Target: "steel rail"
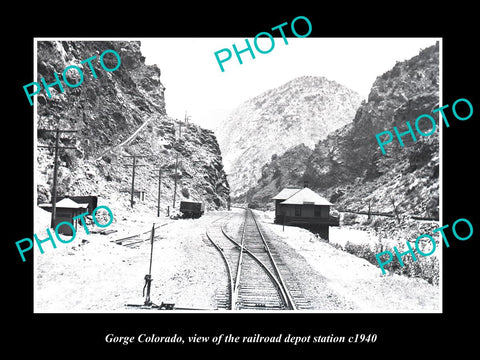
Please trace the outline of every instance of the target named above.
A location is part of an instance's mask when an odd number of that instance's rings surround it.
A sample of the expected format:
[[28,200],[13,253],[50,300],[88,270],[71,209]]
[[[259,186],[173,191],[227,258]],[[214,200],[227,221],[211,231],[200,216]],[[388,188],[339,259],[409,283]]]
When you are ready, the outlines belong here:
[[[232,271],[226,255],[222,248],[218,245],[215,242],[209,234],[207,228],[205,232],[206,236],[220,254],[226,266],[228,282],[228,286],[230,294],[230,298],[229,305],[230,309],[234,309],[234,285]],[[212,221],[210,225],[216,222],[224,219],[227,217],[232,216],[231,214],[227,214],[227,215],[213,221]]]
[[234,285],[232,275],[232,271],[229,263],[224,252],[221,247],[218,246],[209,235],[207,229],[206,234],[207,237],[213,245],[219,252],[226,266],[227,272],[228,282],[228,286],[230,294],[230,304],[229,304],[231,311],[232,309],[233,311],[235,302],[234,301]]
[[[234,300],[232,300],[235,307],[236,308],[238,307],[237,304],[239,285],[240,282],[241,266],[243,258],[244,240],[245,235],[246,223],[246,217],[245,219],[242,232],[241,241],[239,248],[240,253],[238,258],[237,267],[237,271],[235,281],[234,291],[233,294]],[[221,228],[222,233],[230,240],[232,240],[225,233],[223,225]]]
[[[251,251],[246,247],[243,246],[244,234],[245,232],[242,233],[242,243],[240,244],[236,241],[229,235],[225,231],[223,225],[221,229],[224,235],[232,242],[244,252],[251,256],[264,270],[280,293],[281,298],[287,309],[292,310],[296,310],[295,304],[285,285],[276,265],[272,255],[268,246],[265,246],[265,249],[272,264],[277,276],[275,276],[261,260]],[[258,231],[265,245],[266,245],[264,237],[259,229],[254,217],[252,213],[252,216],[254,220]],[[245,221],[246,222],[248,214],[247,214],[250,209],[248,209],[246,214]],[[239,281],[240,276],[237,276],[237,281]]]
[[[109,241],[115,243],[120,243],[126,240],[135,238],[140,237],[143,235],[151,233],[151,229],[137,234],[127,236],[119,239],[111,240]],[[133,242],[123,245],[123,244],[121,245],[126,246],[142,242],[144,242],[150,239],[151,238],[147,238],[147,239],[136,241],[138,242]],[[170,224],[174,222],[172,221],[170,221],[159,225],[154,228],[155,230],[159,228]]]
[[[280,292],[281,297],[283,302],[287,308],[290,306],[285,295],[281,285],[278,280],[275,276],[261,260],[247,248],[245,246],[243,249],[244,253],[245,252],[255,260],[266,273],[268,276],[272,281],[275,286]],[[234,240],[228,235],[224,233],[227,238],[231,241],[238,247],[242,246],[236,241]]]
[[288,302],[288,306],[293,310],[297,310],[296,306],[288,289],[283,279],[276,263],[274,259],[272,254],[258,223],[252,210],[248,209],[250,212],[254,221],[261,238],[266,249],[269,257],[282,288],[282,293],[283,291]]

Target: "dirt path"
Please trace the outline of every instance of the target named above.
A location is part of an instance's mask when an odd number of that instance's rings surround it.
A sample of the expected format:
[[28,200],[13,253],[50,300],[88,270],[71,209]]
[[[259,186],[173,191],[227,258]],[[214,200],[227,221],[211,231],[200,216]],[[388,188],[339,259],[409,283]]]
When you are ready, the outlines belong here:
[[[142,293],[145,275],[149,270],[150,245],[148,241],[135,248],[130,248],[110,242],[129,232],[136,233],[150,229],[154,221],[157,225],[161,221],[153,216],[141,215],[125,219],[114,225],[121,231],[108,235],[78,233],[78,239],[69,244],[59,244],[56,249],[47,249],[44,254],[35,253],[35,310],[39,312],[126,312],[133,311],[125,307],[126,303],[143,304],[144,300]],[[216,291],[224,281],[223,263],[215,250],[204,237],[204,230],[210,222],[223,215],[222,212],[211,212],[199,219],[177,220],[155,232],[161,237],[154,242],[151,297],[152,301],[159,305],[163,302],[172,303],[177,307],[214,309],[216,305]],[[167,218],[163,221],[171,221]]]

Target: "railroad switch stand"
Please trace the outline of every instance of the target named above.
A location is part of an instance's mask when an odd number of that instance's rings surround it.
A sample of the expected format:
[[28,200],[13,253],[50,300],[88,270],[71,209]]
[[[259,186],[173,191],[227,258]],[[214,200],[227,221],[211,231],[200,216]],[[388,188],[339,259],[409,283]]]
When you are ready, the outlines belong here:
[[145,287],[147,291],[147,292],[144,304],[145,306],[149,306],[153,305],[152,301],[150,299],[151,282],[153,281],[150,274],[146,274],[144,280],[145,278],[145,284],[143,288],[142,296],[145,296]]
[[144,279],[145,281],[144,288],[143,286],[142,296],[145,296],[145,300],[143,305],[137,304],[126,304],[127,307],[133,307],[145,309],[174,310],[174,304],[168,303],[161,303],[161,305],[157,305],[152,302],[150,298],[151,287],[151,283],[153,280],[151,276],[151,272],[153,255],[153,245],[155,228],[155,224],[153,224],[151,232],[151,247],[150,258],[149,273],[145,275]]

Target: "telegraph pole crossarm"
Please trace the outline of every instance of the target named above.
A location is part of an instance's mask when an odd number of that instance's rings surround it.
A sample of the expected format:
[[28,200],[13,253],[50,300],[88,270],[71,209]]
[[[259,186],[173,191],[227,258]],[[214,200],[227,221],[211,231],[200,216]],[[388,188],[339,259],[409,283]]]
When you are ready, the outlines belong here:
[[[37,145],[38,148],[51,148],[49,149],[55,148],[54,146],[42,145]],[[78,148],[76,147],[70,147],[64,146],[66,147],[59,147],[59,149],[67,149],[78,150]]]

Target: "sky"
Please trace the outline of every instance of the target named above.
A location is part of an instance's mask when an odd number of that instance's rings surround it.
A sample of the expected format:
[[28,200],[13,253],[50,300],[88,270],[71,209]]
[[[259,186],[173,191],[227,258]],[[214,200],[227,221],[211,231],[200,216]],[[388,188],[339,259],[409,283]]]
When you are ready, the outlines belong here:
[[[160,68],[162,84],[166,87],[165,96],[167,115],[182,120],[187,112],[191,122],[212,130],[236,108],[243,102],[265,91],[279,86],[297,77],[304,76],[323,76],[355,91],[366,98],[376,77],[391,69],[397,61],[404,61],[418,54],[420,50],[435,44],[437,38],[287,38],[288,44],[281,37],[274,38],[274,47],[269,53],[262,54],[256,50],[252,39],[248,39],[256,56],[254,60],[248,51],[241,54],[243,64],[239,63],[231,45],[236,45],[239,51],[246,48],[245,38],[141,38],[141,50],[147,65],[155,64]],[[226,48],[232,52],[231,59],[223,63],[225,72],[222,72],[213,53]],[[266,51],[272,46],[268,37],[260,37],[258,43],[259,48]],[[222,59],[228,55],[225,51],[218,55]]]

